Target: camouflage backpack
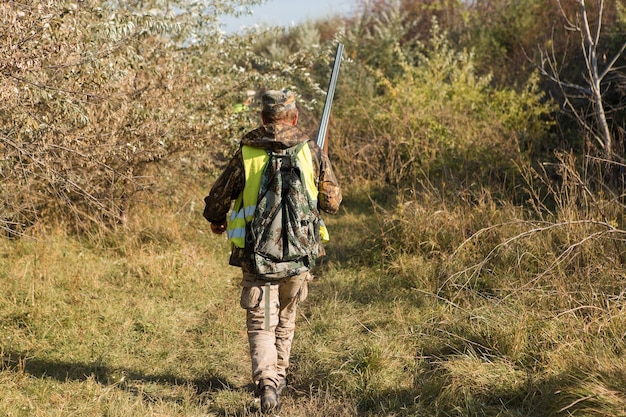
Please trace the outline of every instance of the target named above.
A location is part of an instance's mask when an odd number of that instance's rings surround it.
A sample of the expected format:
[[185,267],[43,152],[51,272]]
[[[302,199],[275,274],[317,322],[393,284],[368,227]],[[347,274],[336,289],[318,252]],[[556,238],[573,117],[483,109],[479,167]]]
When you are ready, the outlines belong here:
[[246,237],[246,246],[257,275],[268,281],[277,280],[302,273],[313,267],[318,257],[320,236],[320,218],[318,210],[306,189],[305,181],[298,156],[306,142],[281,151],[268,151],[269,160],[263,171],[255,213],[251,222],[247,224]]

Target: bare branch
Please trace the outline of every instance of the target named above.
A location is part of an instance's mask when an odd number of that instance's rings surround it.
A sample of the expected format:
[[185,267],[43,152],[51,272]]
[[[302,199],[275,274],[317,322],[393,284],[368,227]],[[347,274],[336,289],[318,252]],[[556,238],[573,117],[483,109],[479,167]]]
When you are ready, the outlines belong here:
[[602,15],[603,17],[604,4],[604,0],[600,0],[599,10],[598,15],[598,25],[594,41],[594,45],[598,45],[600,41],[601,30],[603,22]]
[[[604,78],[613,67],[626,48],[626,43],[601,73],[598,68],[598,49],[602,28],[602,18],[604,11],[604,0],[600,0],[597,21],[597,27],[593,35],[584,0],[575,0],[580,9],[579,19],[575,22],[571,21],[562,6],[561,0],[557,0],[560,11],[566,22],[566,30],[574,30],[581,34],[580,43],[580,50],[583,55],[586,68],[586,74],[581,74],[588,84],[584,86],[562,80],[559,75],[559,68],[553,49],[550,57],[547,52],[541,54],[541,61],[538,66],[542,75],[557,84],[563,95],[565,104],[572,112],[578,122],[591,136],[608,159],[618,159],[614,152],[614,145],[613,134],[609,126],[604,106],[602,90],[602,82]],[[584,114],[571,103],[572,91],[584,93],[586,98],[592,104],[595,121],[594,125],[585,120]]]

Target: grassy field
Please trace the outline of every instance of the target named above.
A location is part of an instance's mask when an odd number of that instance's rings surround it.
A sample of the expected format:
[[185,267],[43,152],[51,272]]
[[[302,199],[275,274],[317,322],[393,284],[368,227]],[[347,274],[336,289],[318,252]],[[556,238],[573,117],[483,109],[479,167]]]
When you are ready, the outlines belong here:
[[[624,300],[623,233],[609,224],[555,218],[531,224],[518,209],[484,199],[462,208],[428,198],[403,203],[389,212],[371,205],[367,189],[347,190],[341,213],[326,219],[332,234],[328,257],[320,267],[298,319],[290,383],[283,396],[281,416],[626,416],[626,314]],[[81,238],[66,235],[61,228],[31,230],[30,237],[0,240],[0,354],[0,416],[255,416],[259,410],[251,388],[244,315],[238,304],[240,271],[227,265],[228,246],[224,237],[212,236],[201,216],[203,189],[192,188],[160,205],[144,203],[125,229]]]

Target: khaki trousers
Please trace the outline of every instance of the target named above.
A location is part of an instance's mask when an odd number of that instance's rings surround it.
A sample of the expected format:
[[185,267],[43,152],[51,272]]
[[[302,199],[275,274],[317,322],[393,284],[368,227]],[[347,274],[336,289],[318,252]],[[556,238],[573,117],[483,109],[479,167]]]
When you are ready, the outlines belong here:
[[[309,272],[286,278],[278,282],[269,284],[265,281],[258,280],[255,275],[244,270],[242,284],[241,307],[247,310],[247,329],[252,367],[252,376],[254,383],[258,386],[270,384],[277,387],[280,381],[285,378],[289,362],[295,327],[297,306],[299,302],[304,301],[308,292],[308,281],[312,278]],[[270,313],[266,317],[266,310]]]

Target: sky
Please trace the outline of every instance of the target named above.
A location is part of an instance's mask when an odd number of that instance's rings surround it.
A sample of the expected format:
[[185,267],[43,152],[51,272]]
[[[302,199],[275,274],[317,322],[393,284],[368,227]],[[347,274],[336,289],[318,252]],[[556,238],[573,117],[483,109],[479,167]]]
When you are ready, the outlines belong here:
[[239,31],[243,27],[250,27],[255,25],[264,26],[284,26],[286,27],[299,24],[310,19],[320,19],[337,15],[349,15],[355,8],[356,0],[267,0],[266,2],[253,8],[253,15],[236,18],[228,16],[223,19],[225,33],[233,33]]

